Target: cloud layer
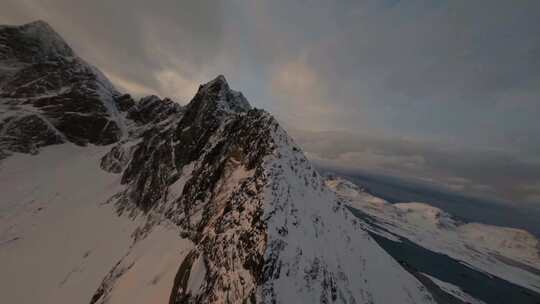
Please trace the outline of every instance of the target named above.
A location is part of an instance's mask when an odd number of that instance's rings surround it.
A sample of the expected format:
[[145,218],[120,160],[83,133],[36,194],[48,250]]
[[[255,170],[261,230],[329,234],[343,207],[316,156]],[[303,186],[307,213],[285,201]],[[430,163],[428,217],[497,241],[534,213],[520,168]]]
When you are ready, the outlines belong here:
[[[357,139],[341,140],[339,153],[325,147],[307,148],[314,155],[331,156],[343,166],[358,166],[396,171],[405,170],[422,178],[435,179],[458,189],[491,192],[514,198],[538,198],[538,176],[530,172],[539,169],[535,162],[540,150],[540,2],[533,0],[508,1],[504,0],[454,1],[437,0],[291,1],[242,1],[106,0],[86,1],[54,0],[2,0],[1,23],[19,24],[38,19],[46,20],[73,46],[77,53],[99,67],[120,89],[136,95],[156,94],[175,98],[180,103],[188,102],[199,84],[224,73],[234,88],[241,89],[255,106],[268,109],[290,128],[322,132],[335,131],[365,134],[378,140],[362,140],[365,150],[347,149]],[[438,145],[468,148],[433,151]],[[482,178],[475,175],[478,168],[485,172]],[[427,147],[418,144],[427,142],[438,143]],[[503,181],[489,175],[509,177]]]
[[353,173],[357,170],[365,172],[402,177],[464,193],[486,197],[498,198],[516,203],[531,203],[540,204],[540,160],[527,159],[504,151],[492,150],[476,150],[469,147],[456,146],[438,142],[426,142],[397,138],[373,137],[369,135],[343,132],[313,132],[290,130],[291,134],[305,150],[310,158],[320,165]]

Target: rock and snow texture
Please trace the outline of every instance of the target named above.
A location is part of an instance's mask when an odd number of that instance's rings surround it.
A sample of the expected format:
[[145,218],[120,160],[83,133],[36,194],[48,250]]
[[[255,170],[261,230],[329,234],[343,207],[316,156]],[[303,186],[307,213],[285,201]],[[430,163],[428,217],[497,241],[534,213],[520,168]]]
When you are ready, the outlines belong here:
[[[147,216],[139,216],[134,219],[117,215],[109,198],[122,190],[121,176],[99,169],[100,158],[108,152],[109,147],[79,147],[68,144],[45,147],[38,155],[14,154],[2,162],[0,186],[5,196],[2,206],[2,245],[0,259],[3,271],[2,286],[10,287],[2,295],[12,303],[48,303],[71,302],[112,303],[167,303],[173,289],[182,291],[185,299],[200,299],[204,302],[225,303],[241,303],[249,297],[265,303],[430,303],[430,297],[419,283],[384,252],[356,223],[349,213],[324,186],[321,179],[291,140],[267,113],[258,118],[270,126],[274,149],[261,160],[262,167],[249,169],[238,154],[224,162],[223,177],[216,184],[214,200],[206,203],[214,209],[222,205],[222,212],[197,219],[208,221],[200,235],[191,237],[196,243],[180,236],[179,227],[160,214],[158,209],[149,211]],[[196,176],[189,164],[179,179],[183,185]],[[260,178],[268,182],[256,194],[255,170],[259,170]],[[258,263],[261,273],[254,272],[243,263]],[[210,277],[229,286],[214,285]],[[250,256],[255,248],[261,255]],[[175,182],[170,187],[186,187]],[[262,242],[252,244],[257,237]],[[265,229],[253,229],[254,225]],[[32,286],[33,292],[26,292]]]
[[123,116],[119,112],[116,101],[120,96],[103,74],[80,58],[76,56],[72,50],[52,28],[44,22],[37,21],[21,26],[0,26],[0,158],[4,157],[12,152],[37,153],[40,147],[67,142],[72,142],[82,146],[88,143],[99,144],[110,144],[124,136],[125,129]]
[[[145,132],[143,140],[133,146],[133,158],[123,173],[127,188],[114,199],[121,212],[137,213],[140,209],[160,215],[181,227],[182,233],[195,244],[195,248],[180,265],[170,303],[241,303],[246,300],[265,303],[405,303],[432,303],[431,297],[414,277],[406,272],[363,231],[349,212],[326,187],[318,174],[285,132],[267,112],[243,107],[231,112],[238,97],[230,89],[222,76],[201,87],[180,118],[159,129]],[[148,176],[147,168],[153,168],[154,176]]]
[[190,241],[179,237],[177,228],[172,225],[156,225],[147,236],[133,244],[126,255],[114,267],[103,281],[101,285],[89,303],[100,301],[104,303],[168,303],[171,291],[174,285],[175,277],[179,261],[185,259],[194,246]]
[[266,165],[270,181],[266,190],[265,201],[265,218],[267,219],[268,243],[265,255],[264,282],[262,286],[262,301],[266,303],[432,303],[432,298],[412,275],[404,271],[402,267],[379,247],[371,237],[363,230],[354,217],[325,185],[323,180],[298,148],[280,127],[272,135],[276,148],[268,159]]
[[193,246],[190,241],[179,237],[177,228],[171,225],[160,225],[151,230],[146,238],[134,243],[132,236],[145,221],[141,218],[134,220],[117,215],[112,205],[104,203],[121,188],[119,176],[105,172],[99,166],[99,159],[107,152],[108,147],[79,147],[69,144],[47,147],[38,155],[15,154],[0,163],[0,188],[2,192],[2,203],[0,207],[0,280],[2,301],[8,303],[88,303],[107,273],[113,269],[116,275],[121,269],[123,274],[106,296],[110,303],[167,303],[179,262]]
[[330,178],[325,183],[352,207],[360,210],[375,219],[375,225],[364,224],[365,228],[384,237],[398,241],[400,237],[407,239],[429,250],[447,255],[483,272],[503,279],[536,292],[540,292],[540,241],[531,234],[523,230],[475,223],[464,223],[454,219],[450,214],[430,205],[416,202],[408,203],[391,204],[364,191],[352,183],[341,178]]

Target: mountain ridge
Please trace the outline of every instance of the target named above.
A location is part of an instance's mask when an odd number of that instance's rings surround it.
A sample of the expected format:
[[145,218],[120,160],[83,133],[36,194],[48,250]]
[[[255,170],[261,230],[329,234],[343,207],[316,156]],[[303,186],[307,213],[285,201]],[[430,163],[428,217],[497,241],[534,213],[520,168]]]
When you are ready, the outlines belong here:
[[[14,57],[12,50],[26,49],[23,27],[0,27],[2,50],[0,60],[0,148],[3,166],[14,178],[1,177],[0,184],[10,204],[0,224],[8,247],[0,253],[0,263],[16,278],[2,277],[2,285],[8,286],[10,302],[35,302],[56,303],[68,300],[93,303],[333,303],[435,303],[426,288],[373,240],[360,220],[352,215],[345,202],[327,187],[324,180],[291,137],[268,112],[251,107],[242,94],[231,89],[222,74],[201,87],[189,104],[181,107],[171,99],[148,96],[136,101],[129,95],[119,93],[101,73],[76,56],[46,56],[33,59]],[[24,260],[17,258],[21,253],[36,249],[43,238],[55,245],[68,238],[79,247],[64,250],[61,245],[47,247],[44,255],[24,255]],[[45,285],[53,281],[34,295],[19,291],[22,286]],[[31,276],[36,267],[50,272]],[[75,229],[74,236],[61,223]],[[48,269],[47,258],[56,262]],[[14,35],[22,35],[20,39],[7,39]],[[74,240],[80,235],[89,240]],[[14,265],[24,270],[18,273]],[[33,167],[42,169],[33,173]]]

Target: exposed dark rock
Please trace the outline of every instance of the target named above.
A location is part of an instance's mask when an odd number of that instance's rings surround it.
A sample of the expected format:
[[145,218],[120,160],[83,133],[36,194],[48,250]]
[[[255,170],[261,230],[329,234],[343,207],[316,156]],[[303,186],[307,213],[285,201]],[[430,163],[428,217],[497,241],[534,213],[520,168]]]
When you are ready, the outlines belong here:
[[[262,169],[263,158],[272,153],[274,148],[270,133],[278,124],[267,112],[252,109],[241,94],[230,89],[224,77],[220,76],[201,87],[193,99],[184,109],[168,99],[162,100],[155,96],[144,97],[128,109],[128,117],[137,124],[136,131],[132,132],[130,141],[116,145],[102,160],[103,169],[117,173],[123,170],[122,182],[127,188],[113,199],[119,210],[133,210],[133,206],[145,213],[159,213],[179,226],[186,236],[196,244],[198,253],[208,265],[203,293],[194,298],[187,293],[184,286],[189,275],[184,264],[190,259],[186,257],[178,273],[174,289],[171,295],[171,303],[213,302],[225,287],[246,291],[245,298],[253,300],[256,284],[262,276],[266,236],[262,205],[262,190],[267,178]],[[235,269],[239,267],[246,269],[250,275],[230,283],[218,269]],[[251,172],[238,189],[228,189],[227,183],[232,177],[233,172],[239,169]],[[186,179],[180,197],[170,196],[169,191],[182,175]],[[239,237],[231,239],[231,234]]]
[[4,124],[0,125],[0,150],[6,150],[16,152],[33,154],[37,153],[39,148],[45,146],[64,142],[64,140],[58,131],[51,126],[43,119],[37,115],[30,114],[25,116],[17,116],[9,117],[4,120]]
[[177,304],[192,303],[196,301],[191,294],[187,292],[187,286],[190,275],[190,273],[194,260],[198,257],[198,253],[193,249],[185,258],[182,263],[181,263],[174,280],[174,284],[170,295],[169,304]]
[[[105,77],[96,69],[75,55],[69,46],[45,22],[39,21],[20,26],[0,26],[0,62],[4,68],[0,72],[0,113],[8,111],[19,116],[17,121],[21,121],[22,117],[30,117],[35,121],[39,121],[50,134],[43,138],[43,132],[35,136],[28,136],[32,131],[18,131],[0,139],[0,144],[4,149],[27,153],[36,152],[38,147],[69,141],[79,145],[92,144],[105,145],[115,142],[122,136],[121,119],[117,112],[117,99],[122,101],[122,107],[126,107],[125,99],[118,99],[119,95]],[[10,130],[2,130],[3,135]]]
[[102,157],[100,165],[103,170],[113,173],[120,173],[124,170],[131,158],[131,148],[125,146],[121,144],[118,144],[111,149],[106,155]]
[[124,94],[120,96],[119,95],[116,99],[116,102],[117,106],[120,111],[125,112],[129,110],[134,106],[135,106],[135,102],[131,96],[130,94]]
[[169,118],[174,118],[182,112],[182,107],[177,103],[168,98],[162,99],[154,95],[152,95],[141,98],[138,102],[133,104],[129,109],[127,118],[131,119],[140,124],[157,123]]

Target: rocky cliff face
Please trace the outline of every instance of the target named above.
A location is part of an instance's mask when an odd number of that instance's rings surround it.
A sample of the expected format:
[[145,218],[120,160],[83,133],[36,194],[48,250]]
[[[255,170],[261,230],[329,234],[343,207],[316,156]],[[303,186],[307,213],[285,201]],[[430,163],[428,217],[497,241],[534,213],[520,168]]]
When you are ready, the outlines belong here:
[[37,154],[38,148],[48,145],[69,142],[84,145],[88,143],[97,144],[111,144],[123,136],[123,125],[116,100],[120,96],[110,82],[96,69],[77,56],[50,26],[40,20],[19,27],[7,26],[0,26],[0,97],[2,101],[0,109],[1,128],[0,135],[0,152],[12,151]]
[[118,293],[130,293],[127,282],[146,273],[135,270],[145,263],[160,263],[159,258],[149,262],[137,257],[141,247],[148,247],[156,230],[173,226],[174,238],[190,245],[183,249],[188,252],[177,259],[174,279],[165,292],[170,303],[429,303],[433,301],[422,285],[379,247],[362,228],[337,196],[327,188],[322,179],[298,147],[270,114],[262,110],[252,108],[242,94],[231,89],[223,75],[201,86],[191,102],[183,108],[171,100],[150,96],[135,102],[129,95],[120,95],[100,73],[76,56],[48,25],[38,22],[18,27],[0,27],[2,48],[0,52],[0,103],[2,111],[0,146],[5,157],[13,152],[38,153],[41,147],[62,143],[110,145],[100,161],[100,167],[120,179],[119,190],[107,200],[122,218],[128,217],[141,223],[133,233],[133,244],[104,278],[90,299],[90,303],[115,303]]

